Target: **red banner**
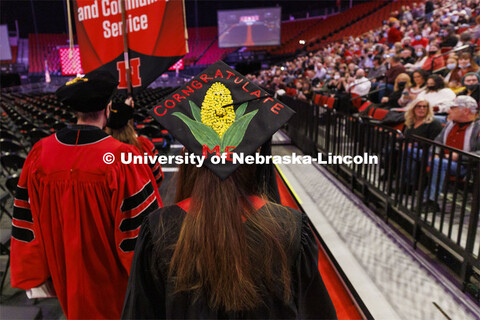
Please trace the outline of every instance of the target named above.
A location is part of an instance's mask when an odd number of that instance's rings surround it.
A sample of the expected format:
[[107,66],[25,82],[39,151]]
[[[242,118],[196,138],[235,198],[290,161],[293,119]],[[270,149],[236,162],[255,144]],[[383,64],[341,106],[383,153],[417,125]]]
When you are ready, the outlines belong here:
[[149,0],[76,0],[74,8],[78,41],[81,53],[83,70],[87,73],[93,70],[101,68],[117,75],[120,83],[119,89],[126,89],[126,66],[124,55],[123,25],[121,11],[121,3],[124,2],[127,34],[127,40],[129,51],[131,80],[134,91],[138,91],[147,86],[183,56],[188,52],[184,5],[183,1]]

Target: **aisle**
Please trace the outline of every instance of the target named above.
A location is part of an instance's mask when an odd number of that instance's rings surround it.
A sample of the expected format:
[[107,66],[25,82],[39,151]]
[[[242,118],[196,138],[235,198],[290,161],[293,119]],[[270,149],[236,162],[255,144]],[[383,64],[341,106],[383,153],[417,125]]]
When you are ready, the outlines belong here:
[[[442,275],[433,275],[434,267],[407,243],[395,233],[354,195],[323,167],[310,165],[279,165],[280,169],[299,198],[303,207],[323,239],[375,319],[449,319],[480,319],[480,308],[472,303],[464,294]],[[299,150],[290,146],[283,146],[273,148],[273,154],[284,155],[293,153],[302,154]]]

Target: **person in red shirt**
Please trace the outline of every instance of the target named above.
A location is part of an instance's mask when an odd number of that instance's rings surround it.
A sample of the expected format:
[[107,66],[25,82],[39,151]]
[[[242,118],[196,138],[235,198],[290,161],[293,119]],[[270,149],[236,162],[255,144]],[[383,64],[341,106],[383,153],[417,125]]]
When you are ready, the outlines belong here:
[[411,43],[411,45],[412,47],[421,46],[424,48],[426,48],[428,45],[428,39],[423,37],[421,37],[423,36],[419,33],[415,35],[414,39]]
[[400,25],[398,21],[395,21],[388,31],[387,36],[387,41],[390,46],[391,46],[397,42],[401,42],[402,38],[403,38],[403,34],[400,30]]
[[120,319],[135,244],[143,219],[161,205],[156,184],[147,164],[127,165],[120,161],[122,154],[140,155],[134,147],[117,141],[102,130],[107,122],[111,100],[118,83],[112,75],[103,71],[94,71],[85,76],[76,78],[58,89],[56,93],[60,101],[77,112],[77,124],[69,126],[36,143],[28,155],[17,186],[13,211],[11,249],[11,286],[26,290],[30,298],[57,296],[67,319]]
[[[450,147],[480,155],[480,121],[478,121],[478,104],[471,96],[458,96],[453,102],[453,104],[448,111],[449,115],[448,119],[451,120],[435,139],[438,142]],[[430,186],[426,191],[425,197],[427,197],[427,191],[429,190],[427,201],[423,203],[422,207],[436,211],[440,211],[440,208],[435,199],[437,191],[437,185],[442,188],[448,170],[451,175],[457,175],[458,170],[461,176],[465,176],[466,172],[466,168],[459,163],[459,155],[455,152],[448,152],[441,158],[435,155],[434,164]],[[456,169],[460,164],[460,170]]]
[[422,67],[423,70],[431,72],[438,70],[445,67],[445,63],[444,59],[441,54],[441,52],[439,48],[436,44],[431,44],[429,49],[428,50],[428,56],[424,63]]

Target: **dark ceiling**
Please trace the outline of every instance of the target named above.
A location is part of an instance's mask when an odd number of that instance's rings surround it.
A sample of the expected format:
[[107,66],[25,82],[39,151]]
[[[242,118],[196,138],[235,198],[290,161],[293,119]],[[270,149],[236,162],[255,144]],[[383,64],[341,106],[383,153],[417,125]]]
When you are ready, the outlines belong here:
[[[8,24],[10,32],[15,30],[15,19],[18,23],[21,38],[27,37],[29,33],[66,33],[67,29],[66,0],[60,0],[51,1],[47,0],[0,0],[0,24]],[[337,0],[321,1],[308,1],[290,0],[264,1],[260,0],[254,1],[230,0],[186,0],[186,9],[187,23],[188,27],[203,26],[215,26],[217,21],[216,10],[270,7],[280,6],[282,9],[282,20],[288,19],[289,15],[293,15],[297,18],[304,18],[308,11],[311,17],[325,12],[325,8],[331,8],[336,6]],[[341,1],[343,5],[348,5],[348,0]]]

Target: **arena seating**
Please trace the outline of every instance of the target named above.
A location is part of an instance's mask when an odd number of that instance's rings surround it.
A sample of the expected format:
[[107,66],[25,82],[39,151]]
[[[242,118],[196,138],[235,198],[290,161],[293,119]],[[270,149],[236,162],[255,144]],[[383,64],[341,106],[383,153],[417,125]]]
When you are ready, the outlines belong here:
[[358,5],[353,8],[333,16],[321,20],[317,23],[296,36],[286,43],[286,47],[280,50],[285,53],[293,52],[297,49],[303,47],[299,45],[299,40],[303,39],[307,41],[307,44],[311,44],[307,50],[311,50],[318,46],[321,40],[329,39],[341,29],[348,25],[358,25],[358,20],[363,19],[374,12],[376,17],[377,13],[376,10],[385,4],[385,1],[375,1],[373,2],[369,2]]
[[220,59],[222,59],[228,54],[236,50],[232,48],[226,49],[222,49],[218,47],[218,27],[199,27],[197,28],[188,28],[188,33],[189,37],[188,42],[189,48],[189,52],[184,58],[184,65],[190,65],[194,64],[199,65],[205,65],[213,63]]
[[366,32],[381,26],[384,21],[388,20],[392,11],[398,10],[402,6],[410,4],[415,1],[407,0],[402,0],[388,3],[387,5],[381,8],[373,14],[369,14],[368,16],[355,23],[350,25],[344,29],[337,33],[331,36],[326,38],[326,41],[336,41],[341,39],[346,36],[357,36],[362,34]]
[[68,35],[64,34],[29,34],[29,73],[40,73],[45,71],[45,61],[47,61],[49,70],[51,72],[60,72],[61,68],[60,62],[60,58],[58,53],[57,46],[64,46],[68,45]]

